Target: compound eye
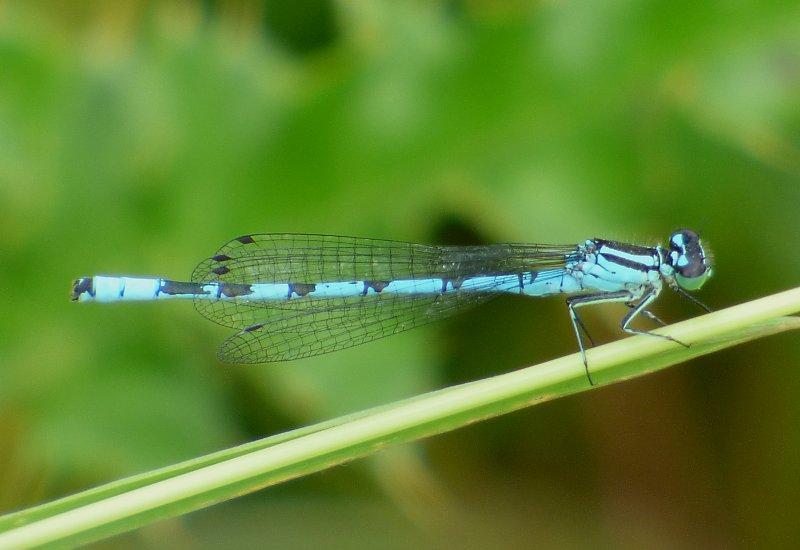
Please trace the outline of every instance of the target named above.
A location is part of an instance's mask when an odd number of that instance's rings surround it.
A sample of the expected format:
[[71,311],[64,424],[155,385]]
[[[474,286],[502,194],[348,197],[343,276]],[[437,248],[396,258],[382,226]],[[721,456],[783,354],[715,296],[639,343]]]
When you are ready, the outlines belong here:
[[670,249],[682,253],[687,253],[689,249],[694,249],[699,248],[700,238],[696,232],[688,229],[683,229],[673,233],[670,239]]
[[693,290],[699,288],[711,276],[711,268],[708,262],[698,234],[691,230],[683,229],[674,233],[670,238],[670,249],[674,254],[675,259],[673,266],[676,272],[676,278],[681,287]]

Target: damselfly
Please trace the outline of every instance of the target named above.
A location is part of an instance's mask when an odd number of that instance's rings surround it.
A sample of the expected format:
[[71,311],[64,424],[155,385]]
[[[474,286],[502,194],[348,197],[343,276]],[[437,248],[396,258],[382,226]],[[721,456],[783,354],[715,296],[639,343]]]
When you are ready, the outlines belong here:
[[620,321],[621,330],[633,334],[645,334],[676,341],[670,337],[630,326],[640,314],[659,324],[665,324],[648,309],[666,285],[707,310],[703,304],[687,292],[700,289],[712,273],[711,262],[696,232],[684,228],[670,235],[668,246],[642,246],[595,238],[576,245],[500,244],[477,246],[440,246],[341,236],[304,234],[251,234],[231,240],[194,270],[190,283],[160,278],[113,276],[82,277],[74,282],[71,300],[106,302],[192,298],[199,313],[218,324],[240,330],[223,343],[219,356],[224,362],[255,363],[290,360],[331,352],[383,337],[447,316],[504,293],[532,296],[567,295],[566,304],[590,382],[582,333],[592,342],[577,310],[591,304],[622,302],[631,309]]

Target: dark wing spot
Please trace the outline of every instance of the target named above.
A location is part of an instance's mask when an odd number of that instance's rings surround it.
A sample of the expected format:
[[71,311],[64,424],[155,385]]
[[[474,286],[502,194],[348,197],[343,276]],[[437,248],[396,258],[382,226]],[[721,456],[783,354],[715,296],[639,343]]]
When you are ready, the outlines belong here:
[[224,254],[219,254],[212,257],[212,260],[219,262],[227,261],[233,259],[229,256]]
[[264,323],[258,323],[246,327],[241,331],[248,333],[253,332],[260,329],[264,327]]
[[241,284],[221,283],[220,286],[221,293],[227,297],[232,297],[243,296],[248,295],[252,293],[251,285],[247,284]]
[[222,265],[212,270],[211,271],[217,275],[220,276],[224,275],[230,272],[230,269],[226,266]]
[[242,244],[251,244],[255,242],[255,241],[252,236],[248,235],[247,235],[239,237],[235,239]]
[[310,293],[314,292],[316,289],[316,284],[296,283],[289,283],[289,296],[290,298],[292,293],[296,294],[301,297],[305,296]]

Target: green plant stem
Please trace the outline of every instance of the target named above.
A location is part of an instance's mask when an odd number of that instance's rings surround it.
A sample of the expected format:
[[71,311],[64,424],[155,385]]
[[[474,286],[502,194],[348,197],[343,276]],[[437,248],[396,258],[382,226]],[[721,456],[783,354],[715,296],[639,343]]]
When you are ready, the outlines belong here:
[[[547,400],[590,389],[579,354],[575,354],[502,375],[436,391],[396,403],[291,432],[131,478],[0,518],[0,548],[43,545],[83,543],[132,529],[159,519],[172,517],[290,479],[328,468],[369,454],[387,445],[416,440]],[[666,327],[657,331],[691,345],[688,349],[662,338],[636,336],[594,348],[587,355],[596,387],[639,376],[738,343],[800,327],[800,319],[786,316],[800,311],[800,287]]]

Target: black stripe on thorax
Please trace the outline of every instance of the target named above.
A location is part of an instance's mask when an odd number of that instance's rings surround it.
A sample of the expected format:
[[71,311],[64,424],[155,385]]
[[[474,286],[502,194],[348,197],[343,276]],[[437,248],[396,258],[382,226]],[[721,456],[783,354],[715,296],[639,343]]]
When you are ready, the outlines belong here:
[[632,255],[641,256],[657,256],[656,248],[631,244],[622,242],[599,239],[592,239],[598,250],[607,247],[620,252]]
[[651,266],[609,253],[604,252],[599,255],[609,261],[624,267],[637,270],[643,272],[653,271],[658,269],[657,265]]

